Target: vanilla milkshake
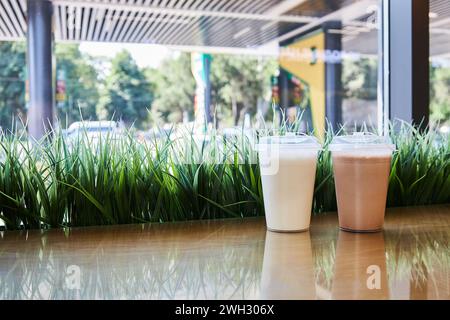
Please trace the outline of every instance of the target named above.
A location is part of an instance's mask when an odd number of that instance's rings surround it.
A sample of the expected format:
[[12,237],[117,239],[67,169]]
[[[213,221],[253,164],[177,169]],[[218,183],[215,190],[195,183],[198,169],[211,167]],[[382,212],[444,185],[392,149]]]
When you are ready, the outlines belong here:
[[308,230],[310,223],[313,197],[316,171],[317,157],[320,145],[315,138],[308,136],[301,135],[299,136],[274,136],[261,138],[259,146],[258,144],[264,202],[267,228],[272,231],[291,232]]

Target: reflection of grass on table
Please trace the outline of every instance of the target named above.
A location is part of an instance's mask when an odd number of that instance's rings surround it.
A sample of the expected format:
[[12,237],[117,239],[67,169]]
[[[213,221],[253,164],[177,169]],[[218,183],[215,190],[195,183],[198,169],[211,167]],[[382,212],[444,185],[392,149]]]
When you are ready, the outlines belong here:
[[[414,282],[420,282],[431,278],[432,282],[435,274],[444,272],[446,275],[445,279],[448,287],[448,280],[450,277],[450,218],[449,214],[450,210],[450,206],[437,206],[427,207],[417,206],[419,207],[401,208],[392,209],[391,219],[391,223],[388,228],[384,231],[386,246],[387,265],[389,269],[389,274],[397,276],[392,281],[410,278]],[[433,219],[426,219],[432,211]]]
[[[289,298],[301,296],[325,298],[341,298],[349,292],[355,297],[376,294],[365,287],[367,278],[366,267],[372,264],[380,266],[382,273],[383,297],[394,298],[424,294],[426,298],[446,298],[450,292],[448,285],[450,258],[449,242],[450,206],[430,206],[388,209],[384,232],[361,234],[339,231],[336,216],[331,214],[315,217],[310,231],[302,233],[273,233],[266,231],[263,219],[233,219],[164,224],[138,224],[123,226],[1,232],[0,247],[0,299],[25,298],[43,299],[102,298],[141,298],[236,299],[273,298],[275,294],[282,294]],[[68,269],[71,265],[79,266],[81,273],[80,291],[65,288]]]
[[[419,284],[425,281],[431,280],[434,286],[447,286],[447,293],[449,293],[448,280],[450,276],[450,223],[450,206],[419,206],[415,207],[396,208],[388,209],[385,226],[378,241],[373,241],[374,248],[378,246],[385,251],[385,261],[378,258],[373,257],[373,264],[385,263],[390,288],[394,282],[405,280]],[[336,225],[333,231],[328,230],[331,226],[321,227],[320,231],[315,231],[314,239],[320,236],[321,241],[312,241],[316,278],[317,283],[330,290],[335,277],[336,259],[336,254],[342,254],[346,251],[335,252],[339,239],[339,233],[343,233],[349,237],[364,237],[369,237],[374,234],[357,234],[339,231]],[[360,248],[361,252],[352,257],[357,259],[364,255],[370,256],[371,252]],[[439,283],[435,275],[444,273],[444,283]],[[326,215],[321,219],[327,219]]]
[[[37,231],[28,231],[28,234],[6,233],[0,251],[0,259],[4,273],[0,280],[0,299],[178,299],[208,299],[227,298],[244,299],[258,291],[264,248],[263,236],[265,232],[262,224],[258,223],[256,229],[252,223],[246,222],[241,224],[231,221],[230,223],[174,224],[163,226],[141,225],[101,228],[86,228],[71,230],[67,235],[61,230],[49,230],[42,234]],[[68,278],[67,270],[73,264],[80,268],[81,281],[79,291],[65,287],[65,282]],[[13,247],[15,253],[8,256],[8,252],[2,252],[8,246]],[[207,250],[204,241],[208,241]]]
[[[245,217],[263,215],[262,191],[256,153],[245,135],[236,138],[224,139],[213,134],[210,143],[197,142],[189,132],[182,136],[174,140],[166,138],[140,143],[130,134],[122,139],[106,138],[93,146],[83,135],[78,142],[70,143],[57,132],[52,140],[32,146],[26,143],[17,135],[1,135],[0,142],[0,216],[5,222],[7,229],[140,223],[146,221],[158,222],[231,217]],[[398,149],[393,158],[388,201],[389,206],[443,203],[450,202],[450,140],[431,130],[427,133],[421,133],[404,124],[398,133],[392,129],[392,137]],[[314,199],[314,212],[336,211],[336,203],[330,155],[326,148],[333,136],[329,131],[325,143],[325,149],[319,156]]]
[[[450,269],[449,271],[450,259],[449,232],[442,231],[438,233],[434,232],[409,232],[405,234],[394,232],[384,232],[386,256],[386,265],[389,283],[391,283],[395,281],[409,279],[415,282],[420,282],[431,278],[432,282],[437,282],[433,278],[435,272],[446,272],[447,276],[446,279],[450,278]],[[336,244],[335,238],[326,243],[323,243],[319,246],[315,246],[313,251],[317,283],[330,290],[335,276]]]

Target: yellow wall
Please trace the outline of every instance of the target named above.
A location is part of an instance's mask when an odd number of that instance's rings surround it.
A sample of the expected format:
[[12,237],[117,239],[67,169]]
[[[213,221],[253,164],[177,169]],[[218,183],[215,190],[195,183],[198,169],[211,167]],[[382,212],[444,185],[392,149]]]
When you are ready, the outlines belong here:
[[[293,43],[281,49],[279,62],[280,66],[308,84],[310,89],[310,95],[312,119],[316,136],[322,140],[324,135],[325,121],[325,65],[323,56],[318,58],[316,64],[311,64],[312,57],[311,48],[315,47],[318,53],[323,53],[325,45],[325,37],[323,32],[319,32],[304,37]],[[304,53],[297,57],[287,54],[286,48],[291,52]],[[310,53],[309,57],[304,54],[306,52]]]

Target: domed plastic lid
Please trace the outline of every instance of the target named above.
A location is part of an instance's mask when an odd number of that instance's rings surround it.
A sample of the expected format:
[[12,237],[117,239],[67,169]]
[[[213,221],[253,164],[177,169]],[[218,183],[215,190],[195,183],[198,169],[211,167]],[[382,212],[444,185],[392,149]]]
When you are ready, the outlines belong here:
[[334,137],[329,147],[329,151],[347,151],[363,149],[366,150],[386,150],[393,151],[395,150],[395,146],[387,136],[379,136],[372,133],[366,132],[355,132],[351,135],[347,135],[339,136]]
[[259,150],[263,147],[272,146],[276,146],[284,148],[315,149],[321,149],[321,145],[315,137],[303,134],[297,134],[299,135],[289,133],[283,136],[269,136],[261,137],[257,146]]

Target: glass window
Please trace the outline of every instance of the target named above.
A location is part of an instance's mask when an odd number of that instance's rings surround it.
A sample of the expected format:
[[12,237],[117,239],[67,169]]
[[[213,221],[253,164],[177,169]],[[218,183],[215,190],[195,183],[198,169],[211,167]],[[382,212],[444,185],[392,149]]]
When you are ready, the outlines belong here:
[[443,0],[431,0],[429,16],[430,20],[430,121],[435,124],[439,125],[442,132],[450,132],[450,40],[450,2]]
[[[342,124],[359,127],[365,123],[375,125],[377,120],[378,44],[378,0],[358,0],[250,1],[193,1],[185,2],[150,2],[161,11],[142,8],[140,12],[133,10],[134,1],[127,1],[116,9],[113,4],[102,2],[91,5],[87,2],[76,2],[72,5],[54,3],[55,41],[53,48],[55,59],[54,74],[55,122],[63,128],[81,119],[94,121],[114,119],[143,132],[177,123],[208,123],[208,127],[227,129],[238,127],[261,127],[263,119],[267,124],[277,124],[284,118],[287,122],[297,124],[300,131],[314,130],[318,136],[323,135],[327,120],[335,127]],[[10,28],[0,28],[0,49],[2,56],[0,68],[0,126],[9,129],[14,122],[27,122],[29,84],[27,79],[25,31],[19,20],[10,19],[8,23],[18,26],[14,37]],[[438,67],[432,74],[439,78],[442,67]],[[16,6],[24,11],[16,14],[27,15],[24,8]],[[439,95],[439,87],[432,91]]]

